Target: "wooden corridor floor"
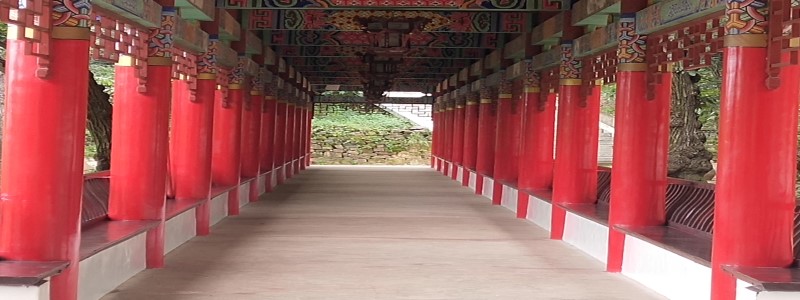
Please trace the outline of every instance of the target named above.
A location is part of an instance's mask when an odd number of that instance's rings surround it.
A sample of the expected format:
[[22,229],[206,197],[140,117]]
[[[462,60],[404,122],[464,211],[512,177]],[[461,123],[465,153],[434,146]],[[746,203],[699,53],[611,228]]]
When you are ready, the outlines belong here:
[[491,205],[489,200],[475,195],[468,189],[426,167],[323,167],[315,166],[294,177],[258,202],[244,207],[240,216],[227,218],[213,228],[211,236],[195,238],[167,255],[167,268],[142,272],[102,299],[108,300],[123,299],[149,300],[184,299],[302,300],[321,299],[470,299],[589,299],[596,300],[629,299],[643,300],[663,298],[621,275],[605,273],[601,263],[562,242],[549,240],[547,232],[527,221],[515,219],[514,214],[503,207]]

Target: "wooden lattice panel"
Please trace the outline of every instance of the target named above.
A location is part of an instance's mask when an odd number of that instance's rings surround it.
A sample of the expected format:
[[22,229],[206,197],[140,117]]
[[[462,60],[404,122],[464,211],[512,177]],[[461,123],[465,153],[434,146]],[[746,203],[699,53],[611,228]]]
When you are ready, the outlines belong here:
[[96,8],[92,15],[92,19],[90,39],[90,51],[92,59],[106,62],[115,63],[119,61],[121,56],[126,56],[131,58],[131,63],[137,70],[137,77],[139,81],[139,91],[144,93],[146,84],[147,74],[148,38],[149,40],[150,30],[139,26],[121,19],[117,19],[115,15]]
[[713,56],[721,52],[723,46],[724,28],[721,24],[721,17],[715,17],[699,22],[693,23],[688,26],[669,31],[649,35],[647,48],[650,60],[649,64],[650,68],[656,71],[660,68],[672,63],[680,64],[683,68],[688,70],[697,69],[710,66]]
[[767,87],[771,89],[777,88],[780,84],[779,74],[782,67],[800,63],[800,3],[796,0],[770,0],[768,5],[769,7],[768,32],[769,37],[768,46],[768,68],[767,72],[768,78],[766,82]]
[[26,53],[38,57],[38,67],[36,73],[37,76],[44,77],[48,75],[50,48],[51,8],[49,0],[0,0],[0,22],[18,26],[19,31],[16,35],[18,40],[22,40],[26,42]]
[[724,29],[722,25],[722,18],[721,14],[715,14],[706,19],[689,24],[683,27],[671,29],[649,35],[647,39],[648,71],[648,98],[652,99],[654,95],[654,85],[661,82],[660,72],[668,70],[670,65],[677,65],[686,70],[692,70],[710,66],[714,56],[721,52],[723,47]]

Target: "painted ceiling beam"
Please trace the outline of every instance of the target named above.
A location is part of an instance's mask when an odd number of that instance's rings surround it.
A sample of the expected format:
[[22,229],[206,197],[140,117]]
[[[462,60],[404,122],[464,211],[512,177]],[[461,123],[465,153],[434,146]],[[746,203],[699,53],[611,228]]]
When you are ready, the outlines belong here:
[[[281,57],[361,57],[370,50],[370,47],[358,46],[330,46],[312,47],[290,46],[278,47],[275,52]],[[478,48],[417,48],[412,50],[404,57],[427,58],[447,58],[455,60],[472,60],[479,59],[485,56],[486,50]]]
[[[342,32],[311,30],[305,31],[269,31],[265,33],[267,43],[272,46],[292,45],[297,46],[339,46],[343,45],[360,46],[369,46],[372,42],[370,34],[362,32]],[[497,47],[498,43],[498,33],[467,33],[455,32],[451,33],[435,32],[424,32],[410,35],[409,40],[412,47],[457,48],[486,48],[493,49]]]
[[399,20],[425,20],[422,32],[455,32],[478,33],[515,33],[528,32],[533,25],[534,17],[532,12],[512,12],[500,13],[489,11],[470,11],[466,12],[438,11],[415,11],[401,10],[391,11],[357,10],[340,11],[334,10],[272,10],[263,9],[249,11],[247,26],[248,30],[301,30],[359,32],[364,31],[357,19],[376,18]]
[[477,10],[482,11],[488,10],[493,11],[557,11],[569,9],[569,0],[488,0],[484,1],[468,0],[443,1],[439,0],[417,0],[413,1],[401,0],[384,0],[380,1],[370,0],[306,0],[292,1],[270,0],[217,0],[217,7],[227,9],[264,9],[309,10],[355,10],[360,9],[364,10],[377,9],[408,10],[444,10],[467,11]]

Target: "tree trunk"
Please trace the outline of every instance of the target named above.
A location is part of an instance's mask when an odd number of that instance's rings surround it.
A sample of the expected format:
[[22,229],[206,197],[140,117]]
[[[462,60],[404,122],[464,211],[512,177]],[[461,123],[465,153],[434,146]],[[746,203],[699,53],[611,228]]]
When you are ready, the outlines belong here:
[[96,145],[96,152],[95,159],[97,162],[97,171],[110,170],[111,137],[112,133],[112,111],[113,107],[110,101],[110,96],[104,92],[104,87],[96,82],[93,74],[89,71],[89,89],[87,129]]
[[668,173],[670,177],[682,178],[696,181],[707,180],[706,175],[714,169],[711,164],[712,154],[705,148],[706,136],[701,130],[703,125],[699,120],[698,110],[702,104],[698,96],[700,91],[696,85],[701,76],[683,71],[675,72],[672,84],[672,91],[669,157]]

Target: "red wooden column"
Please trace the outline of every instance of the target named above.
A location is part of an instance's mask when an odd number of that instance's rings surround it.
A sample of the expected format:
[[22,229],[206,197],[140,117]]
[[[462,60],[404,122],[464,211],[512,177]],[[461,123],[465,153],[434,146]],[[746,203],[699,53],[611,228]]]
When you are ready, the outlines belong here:
[[302,98],[304,95],[298,100],[298,102],[295,107],[295,129],[293,151],[293,174],[298,174],[300,170],[300,159],[302,155],[302,148],[304,141],[304,113],[304,109],[305,104]]
[[483,190],[483,177],[493,177],[494,158],[497,111],[494,101],[495,94],[492,88],[485,85],[482,81],[480,93],[477,144],[476,171],[477,175],[476,190],[476,194],[482,194]]
[[439,96],[433,106],[432,119],[434,123],[434,128],[432,134],[432,159],[431,163],[433,168],[440,172],[442,171],[442,160],[441,148],[442,140],[445,128],[443,123],[442,102],[442,98],[443,97]]
[[669,111],[671,99],[671,72],[660,73],[663,80],[654,87],[654,93],[648,96],[647,67],[645,52],[645,36],[635,34],[635,12],[647,5],[636,1],[622,1],[622,10],[628,12],[621,17],[619,37],[621,41],[619,49],[619,64],[617,70],[617,90],[615,116],[614,165],[612,169],[611,196],[609,219],[609,238],[607,270],[611,272],[621,272],[625,234],[614,226],[637,226],[662,225],[665,221],[665,207],[670,118]]
[[[263,95],[264,86],[262,79],[262,75],[260,75],[251,79],[249,101],[245,101],[243,116],[244,120],[248,120],[248,122],[243,122],[242,152],[241,171],[244,178],[257,178],[260,174],[260,154],[261,118],[263,110],[264,94]],[[259,192],[257,183],[253,182],[249,184],[249,202],[253,202],[258,200]],[[263,75],[266,70],[261,70]]]
[[455,103],[453,113],[453,140],[452,151],[453,163],[451,173],[450,175],[453,180],[457,179],[458,166],[462,166],[463,160],[464,125],[465,111],[465,93],[461,89],[454,101]]
[[474,171],[476,166],[478,130],[478,121],[479,103],[480,95],[476,92],[470,92],[467,96],[465,110],[464,125],[463,152],[462,163],[464,168],[462,178],[464,178],[463,183],[464,186],[468,186],[470,170]]
[[501,71],[502,77],[498,92],[497,120],[495,150],[494,155],[494,187],[492,203],[496,205],[501,205],[503,183],[512,185],[516,183],[518,176],[518,171],[517,162],[519,158],[520,110],[519,98],[521,93],[514,94],[512,81],[506,77],[510,75],[505,71]]
[[[781,58],[768,54],[766,32],[768,28],[766,10],[754,6],[763,3],[753,2],[734,9],[729,6],[728,17],[734,20],[750,19],[757,20],[752,24],[728,21],[723,52],[723,84],[721,92],[719,144],[712,260],[712,300],[736,299],[736,279],[722,270],[723,266],[730,265],[746,267],[789,267],[792,263],[793,212],[796,204],[794,191],[796,175],[797,117],[800,70],[797,65],[789,64],[788,52]],[[785,65],[776,77],[768,78],[765,73],[767,58],[781,60]]]
[[[174,80],[172,92],[172,120],[170,146],[170,172],[176,201],[195,201],[199,199],[208,199],[211,187],[211,163],[214,99],[217,82],[216,60],[213,49],[219,42],[215,36],[210,39],[210,51],[199,55],[198,72],[195,94],[193,98],[189,89],[189,82],[184,80]],[[209,232],[210,210],[206,200],[196,208],[196,226],[198,235],[207,235]]]
[[444,127],[444,141],[441,148],[443,157],[446,163],[444,166],[444,175],[449,176],[452,171],[452,161],[454,129],[454,107],[455,105],[452,93],[449,93],[444,96]]
[[[555,94],[548,91],[541,91],[539,74],[530,66],[526,75],[526,83],[524,96],[523,113],[521,123],[520,146],[518,187],[520,191],[549,190],[552,186],[554,137],[555,123]],[[518,197],[517,218],[527,218],[529,194],[524,192],[519,192]]]
[[[113,220],[158,220],[161,224],[147,232],[147,265],[150,269],[163,267],[164,245],[164,227],[168,146],[169,108],[170,110],[172,60],[170,48],[150,48],[150,56],[147,61],[148,67],[147,80],[145,86],[140,86],[137,69],[130,58],[121,58],[115,70],[115,90],[112,143],[114,147],[111,154],[111,176],[109,202],[109,217]],[[162,14],[163,27],[159,33],[165,35],[172,35],[171,19],[176,18],[177,12],[174,7],[164,7]]]
[[[215,184],[226,187],[234,187],[228,194],[228,215],[239,215],[239,187],[241,176],[241,148],[242,122],[245,87],[245,80],[241,64],[230,71],[227,93],[223,91],[218,91],[215,98],[212,162],[212,179]],[[243,57],[239,59],[247,59]]]
[[[78,273],[83,172],[84,145],[87,111],[88,83],[86,74],[89,62],[89,23],[79,22],[79,26],[68,26],[68,21],[77,21],[71,18],[61,23],[53,24],[50,43],[49,70],[46,75],[38,72],[39,58],[26,52],[27,42],[18,39],[17,26],[9,26],[6,53],[6,96],[5,101],[1,167],[3,200],[0,204],[0,256],[5,260],[48,261],[69,261],[70,265],[61,273],[51,279],[50,300],[68,300],[77,299]],[[91,6],[80,7],[86,15],[91,11]]]
[[295,169],[299,172],[306,169],[306,165],[305,161],[306,155],[306,141],[307,131],[306,124],[307,124],[306,120],[308,117],[308,112],[306,103],[305,94],[303,96],[303,104],[297,107],[300,111],[300,116],[297,120],[298,127],[300,127],[300,133],[298,136],[301,142],[297,144],[297,162],[295,165]]
[[285,176],[287,179],[292,177],[294,172],[292,162],[294,154],[295,144],[296,140],[295,133],[296,132],[295,128],[296,122],[295,123],[296,105],[296,97],[293,92],[291,99],[287,104],[287,115],[284,154],[284,159],[283,163],[285,172]]
[[259,154],[260,158],[260,172],[268,174],[265,178],[265,182],[266,192],[272,192],[272,179],[275,175],[273,171],[274,163],[274,139],[276,107],[276,100],[274,96],[274,90],[269,87],[265,87],[264,103],[262,113],[260,148]]
[[274,171],[277,180],[277,184],[283,184],[286,179],[283,166],[285,150],[286,124],[287,124],[287,111],[286,92],[282,90],[278,94],[276,109],[275,120],[274,143]]
[[[600,87],[593,84],[588,87],[583,87],[580,77],[580,65],[572,55],[572,42],[569,40],[562,42],[562,62],[559,86],[560,95],[559,100],[558,124],[556,157],[554,166],[553,203],[551,225],[551,239],[562,239],[566,212],[560,205],[576,203],[592,203],[596,202],[597,176],[597,154],[599,125],[599,107]],[[565,38],[574,38],[576,33],[565,30]]]
[[312,129],[314,113],[314,103],[310,100],[312,100],[309,96],[309,101],[307,105],[307,111],[306,126],[307,130],[306,145],[306,158],[305,162],[306,166],[311,166],[311,161],[312,153],[311,142],[313,137],[313,133]]

